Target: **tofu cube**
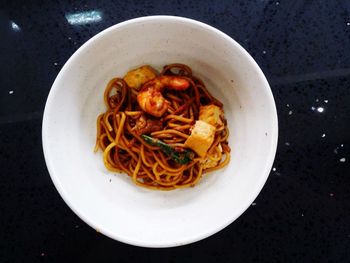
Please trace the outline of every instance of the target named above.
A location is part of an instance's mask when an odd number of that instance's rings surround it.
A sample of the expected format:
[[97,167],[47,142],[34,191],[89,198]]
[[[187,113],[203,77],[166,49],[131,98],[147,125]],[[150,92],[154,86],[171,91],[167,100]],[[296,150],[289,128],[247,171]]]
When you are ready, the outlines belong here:
[[209,158],[206,158],[202,161],[201,162],[202,167],[205,171],[205,169],[216,167],[218,165],[218,161],[214,161]]
[[216,128],[212,125],[205,122],[201,120],[197,120],[192,130],[190,135],[185,142],[185,146],[195,151],[200,157],[204,157],[206,155],[208,150],[212,144],[214,140]]
[[222,125],[222,121],[220,117],[223,113],[221,108],[213,104],[209,104],[211,105],[202,106],[200,107],[199,114],[199,120],[205,121],[206,122],[211,125],[216,126]]
[[[208,153],[206,157],[206,158],[200,161],[201,165],[204,170],[210,168],[216,167],[218,165],[219,161],[213,160],[210,157]],[[218,158],[218,154],[217,151],[213,151],[215,152],[210,155],[216,159]],[[219,151],[222,152],[222,147],[220,143],[218,146],[217,145]]]
[[151,67],[147,65],[145,65],[138,68],[130,71],[124,76],[124,80],[130,88],[132,88],[138,90],[142,87],[143,84],[152,79],[156,77],[156,71]]

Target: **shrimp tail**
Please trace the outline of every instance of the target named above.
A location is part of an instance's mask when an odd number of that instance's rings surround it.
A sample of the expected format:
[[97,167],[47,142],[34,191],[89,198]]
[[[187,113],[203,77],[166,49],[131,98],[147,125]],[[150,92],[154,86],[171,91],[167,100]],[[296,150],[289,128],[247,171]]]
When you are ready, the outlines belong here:
[[185,78],[181,77],[182,78],[175,76],[161,76],[160,79],[164,87],[166,86],[172,89],[180,91],[186,90],[190,85],[189,81]]

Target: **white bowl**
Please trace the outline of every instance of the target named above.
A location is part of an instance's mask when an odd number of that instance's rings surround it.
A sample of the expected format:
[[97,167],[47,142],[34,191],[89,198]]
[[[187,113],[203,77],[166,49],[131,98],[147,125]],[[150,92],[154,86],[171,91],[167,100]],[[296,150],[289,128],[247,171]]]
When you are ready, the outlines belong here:
[[[45,158],[49,172],[56,188],[69,207],[85,222],[100,232],[114,239],[130,244],[147,247],[167,247],[183,245],[203,239],[226,227],[245,211],[258,195],[268,177],[275,156],[278,133],[277,115],[274,100],[268,83],[259,67],[249,54],[236,42],[227,35],[212,27],[200,22],[185,18],[169,16],[152,16],[133,19],[113,26],[96,35],[75,52],[59,73],[51,89],[45,108],[42,133]],[[96,129],[96,117],[105,110],[103,99],[103,92],[108,81],[115,76],[122,76],[130,69],[143,64],[149,64],[159,69],[164,65],[175,62],[184,63],[190,66],[198,77],[202,78],[213,95],[222,100],[230,131],[229,141],[232,151],[232,158],[228,167],[207,175],[193,188],[165,192],[145,189],[135,186],[126,174],[115,174],[106,170],[102,161],[102,154],[93,152]]]

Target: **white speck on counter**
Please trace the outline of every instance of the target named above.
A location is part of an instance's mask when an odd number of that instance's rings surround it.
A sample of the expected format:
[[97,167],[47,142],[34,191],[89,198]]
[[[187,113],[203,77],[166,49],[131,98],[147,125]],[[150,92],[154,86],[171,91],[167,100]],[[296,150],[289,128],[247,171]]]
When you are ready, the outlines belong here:
[[289,107],[291,105],[287,104],[286,103],[286,107]]
[[338,147],[334,149],[334,153],[337,154],[338,154]]
[[250,205],[255,206],[256,206],[256,203],[254,202]]
[[347,26],[350,26],[350,22],[347,22]]
[[10,90],[9,93],[11,95],[15,92],[12,90]]
[[344,147],[344,144],[339,145],[342,147]]
[[79,228],[79,225],[75,225],[75,229]]
[[281,3],[277,1],[276,3],[276,7],[277,6]]
[[323,138],[327,136],[326,135],[324,132],[321,137]]
[[291,110],[287,113],[290,115],[294,114],[293,113],[293,111]]
[[268,53],[264,50],[261,52],[264,54]]
[[56,62],[53,64],[56,66],[59,64]]
[[41,254],[42,257],[46,255],[45,254],[43,251]]
[[274,166],[272,170],[275,174],[275,175],[279,176],[282,174],[279,172],[277,172],[277,170]]
[[322,113],[324,110],[324,108],[322,107],[318,107],[317,110],[318,112]]
[[13,21],[11,21],[11,26],[14,31],[18,32],[22,29]]
[[316,108],[313,106],[311,108],[312,111],[315,111]]
[[289,142],[285,142],[286,147],[287,146],[290,146],[290,143]]
[[302,212],[301,216],[304,217],[304,214]]
[[341,162],[346,162],[346,158],[342,158],[338,160]]
[[315,101],[318,102],[319,102],[319,101],[318,97]]
[[332,197],[335,195],[332,193],[330,193],[329,196]]
[[324,100],[325,103],[328,103],[328,100]]

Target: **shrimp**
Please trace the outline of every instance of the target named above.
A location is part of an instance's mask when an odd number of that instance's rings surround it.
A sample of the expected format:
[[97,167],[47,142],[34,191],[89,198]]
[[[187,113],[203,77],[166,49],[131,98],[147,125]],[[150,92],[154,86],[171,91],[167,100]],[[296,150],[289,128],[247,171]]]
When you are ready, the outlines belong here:
[[145,83],[141,89],[137,96],[137,100],[141,108],[147,113],[156,117],[161,117],[167,110],[170,103],[163,97],[161,92],[166,88],[180,91],[185,90],[190,86],[190,82],[184,77],[176,76],[164,76],[164,75],[155,78]]

